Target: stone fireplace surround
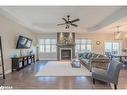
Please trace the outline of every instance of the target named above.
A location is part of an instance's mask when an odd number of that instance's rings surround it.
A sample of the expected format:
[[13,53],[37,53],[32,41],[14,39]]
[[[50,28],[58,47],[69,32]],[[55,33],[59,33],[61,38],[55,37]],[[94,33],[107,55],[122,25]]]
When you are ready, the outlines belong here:
[[57,60],[60,61],[61,61],[61,50],[71,50],[71,59],[74,58],[75,54],[75,43],[74,45],[75,41],[75,33],[71,33],[71,43],[67,44],[63,43],[62,45],[61,40],[61,35],[62,33],[62,38],[65,37],[68,39],[69,39],[70,35],[70,33],[68,32],[61,32],[63,33],[59,32],[57,34]]

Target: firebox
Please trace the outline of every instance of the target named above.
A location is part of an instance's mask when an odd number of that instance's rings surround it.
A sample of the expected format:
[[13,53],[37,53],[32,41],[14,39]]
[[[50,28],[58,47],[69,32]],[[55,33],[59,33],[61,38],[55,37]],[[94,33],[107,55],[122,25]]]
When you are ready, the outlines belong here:
[[72,58],[72,49],[70,48],[61,48],[60,53],[60,60],[71,60]]

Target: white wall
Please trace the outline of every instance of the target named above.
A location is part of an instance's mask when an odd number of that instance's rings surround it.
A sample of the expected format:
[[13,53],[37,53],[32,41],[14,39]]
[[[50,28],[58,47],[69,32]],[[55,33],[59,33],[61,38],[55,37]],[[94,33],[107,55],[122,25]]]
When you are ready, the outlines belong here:
[[[31,38],[33,40],[33,44],[31,49],[34,49],[34,52],[36,47],[34,47],[36,44],[36,34],[30,31],[29,29],[25,28],[18,24],[8,19],[4,16],[1,14],[0,15],[0,35],[2,39],[3,51],[4,61],[5,67],[5,71],[6,73],[11,71],[11,57],[14,55],[19,55],[19,51],[20,50],[16,49],[16,45],[17,41],[19,35],[21,35]],[[25,49],[27,50],[22,50],[26,52],[30,49]]]

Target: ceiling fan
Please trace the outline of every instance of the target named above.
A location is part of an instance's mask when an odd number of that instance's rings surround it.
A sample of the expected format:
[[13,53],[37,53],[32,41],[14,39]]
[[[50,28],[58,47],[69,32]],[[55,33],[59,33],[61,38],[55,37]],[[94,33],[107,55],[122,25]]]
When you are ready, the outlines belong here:
[[70,20],[70,15],[67,15],[67,19],[63,18],[62,19],[66,22],[59,24],[57,24],[57,26],[62,25],[66,25],[65,29],[67,29],[71,26],[77,27],[79,26],[73,23],[76,22],[80,20],[79,18],[72,20]]

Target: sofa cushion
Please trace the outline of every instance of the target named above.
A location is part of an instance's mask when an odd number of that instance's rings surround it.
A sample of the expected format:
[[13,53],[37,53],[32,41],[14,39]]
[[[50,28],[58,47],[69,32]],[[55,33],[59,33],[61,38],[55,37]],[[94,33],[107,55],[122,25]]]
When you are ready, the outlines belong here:
[[92,57],[92,53],[88,53],[87,57],[85,58],[90,59]]
[[83,54],[83,58],[86,59],[88,54],[90,54],[86,52]]
[[91,59],[93,59],[97,58],[98,54],[93,53]]
[[105,58],[105,56],[100,54],[98,54],[97,58]]
[[89,59],[82,59],[83,63],[87,64],[91,63],[89,61]]
[[82,59],[84,54],[85,53],[79,53],[78,56],[81,60]]

